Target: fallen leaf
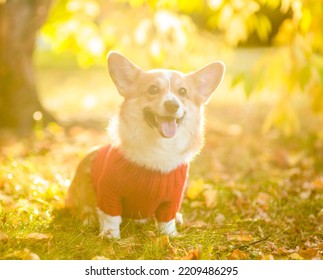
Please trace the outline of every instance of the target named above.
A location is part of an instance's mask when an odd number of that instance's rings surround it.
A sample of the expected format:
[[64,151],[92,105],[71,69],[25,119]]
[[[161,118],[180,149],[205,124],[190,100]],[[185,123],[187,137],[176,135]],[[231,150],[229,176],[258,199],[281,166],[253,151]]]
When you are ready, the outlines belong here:
[[247,242],[249,242],[253,240],[253,236],[250,234],[242,231],[242,232],[227,233],[227,240],[230,241]]
[[314,258],[317,255],[318,251],[319,250],[311,248],[308,248],[304,249],[300,249],[298,252],[298,253],[302,258],[307,259],[309,260]]
[[197,198],[205,189],[204,179],[199,179],[194,181],[193,181],[190,185],[187,192],[186,196],[190,199],[192,200]]
[[40,257],[36,254],[32,252],[27,248],[23,249],[25,250],[17,251],[16,251],[9,257],[12,257],[23,260],[40,260]]
[[135,237],[131,236],[133,237],[124,238],[116,240],[116,241],[118,244],[119,245],[125,247],[129,246],[133,246],[133,245],[137,244],[137,239],[136,241]]
[[51,234],[35,233],[30,233],[25,236],[25,239],[41,240],[48,240],[52,239],[53,236]]
[[289,250],[284,247],[282,247],[278,248],[275,252],[275,254],[279,255],[290,254],[296,252],[294,251],[296,250],[292,249]]
[[256,203],[265,211],[267,211],[268,210],[271,199],[272,199],[270,195],[266,193],[262,192],[258,193],[256,200]]
[[91,259],[93,260],[112,260],[103,256],[96,256]]
[[263,255],[261,258],[261,260],[275,260],[274,256],[270,254],[266,254],[268,255]]
[[224,223],[225,219],[225,216],[223,214],[219,213],[215,218],[215,222],[220,225]]
[[205,190],[204,193],[203,193],[207,209],[208,208],[214,208],[216,206],[217,202],[217,191],[211,188],[209,188]]
[[204,203],[201,201],[194,200],[196,201],[192,201],[190,205],[191,208],[200,208],[204,207]]
[[316,190],[319,191],[323,191],[323,177],[322,177],[315,179],[313,182],[313,184]]
[[310,199],[308,198],[310,197],[312,192],[310,190],[308,191],[304,191],[299,194],[300,198],[304,200]]
[[249,254],[247,252],[243,252],[238,249],[236,249],[229,255],[228,259],[233,260],[245,260],[249,259]]
[[298,253],[292,253],[290,256],[291,259],[294,260],[304,260],[303,256],[302,258]]
[[162,235],[158,237],[157,238],[156,242],[159,246],[163,247],[167,247],[172,246],[168,235]]
[[266,240],[266,245],[269,250],[272,251],[277,251],[277,247],[273,242],[267,241]]
[[8,241],[9,238],[7,234],[3,232],[0,232],[0,241]]
[[198,248],[189,250],[187,254],[187,255],[180,259],[185,260],[199,260],[201,258],[202,248],[200,245]]
[[8,205],[13,203],[13,201],[12,197],[2,193],[1,191],[0,194],[0,200],[3,204]]

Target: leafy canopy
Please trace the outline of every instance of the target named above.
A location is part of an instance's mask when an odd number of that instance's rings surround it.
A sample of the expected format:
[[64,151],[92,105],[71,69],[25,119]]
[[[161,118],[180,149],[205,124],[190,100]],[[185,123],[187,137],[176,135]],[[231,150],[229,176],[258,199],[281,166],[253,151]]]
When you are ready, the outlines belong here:
[[123,50],[132,49],[136,52],[141,52],[148,56],[153,66],[163,66],[178,67],[184,61],[188,61],[188,57],[193,51],[201,52],[197,45],[205,32],[212,34],[209,44],[216,48],[223,45],[230,50],[255,38],[261,44],[266,44],[271,47],[262,58],[251,67],[251,71],[232,71],[232,87],[242,84],[247,96],[260,92],[276,93],[278,97],[275,106],[264,124],[265,132],[274,125],[280,127],[287,135],[298,129],[298,117],[290,102],[294,93],[303,93],[311,102],[313,111],[323,113],[323,90],[322,86],[323,74],[323,30],[321,26],[323,21],[323,7],[318,0],[210,0],[206,1],[164,0],[116,0],[112,1],[94,0],[56,0],[48,21],[42,29],[42,40],[52,49],[57,52],[68,51],[74,53],[80,66],[86,67],[95,64],[104,62],[107,51],[113,48]]

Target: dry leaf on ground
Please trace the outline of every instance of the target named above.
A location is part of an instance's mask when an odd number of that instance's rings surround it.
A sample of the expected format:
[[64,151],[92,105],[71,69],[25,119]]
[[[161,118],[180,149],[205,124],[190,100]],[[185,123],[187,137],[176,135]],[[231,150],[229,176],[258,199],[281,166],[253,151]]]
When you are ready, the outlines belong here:
[[228,259],[233,260],[245,260],[249,259],[249,254],[246,252],[240,251],[239,249],[235,249],[229,256]]
[[253,240],[253,235],[242,231],[243,232],[239,232],[227,233],[227,240],[230,241],[247,242],[249,242]]
[[110,259],[103,256],[96,256],[91,259],[93,260],[110,260]]
[[318,251],[317,249],[311,248],[307,248],[305,249],[300,249],[298,252],[298,253],[301,257],[305,259],[309,259],[309,260],[314,258],[317,255]]
[[26,235],[25,238],[26,239],[41,240],[50,240],[54,237],[50,234],[46,234],[40,233],[34,232],[36,233],[31,233]]
[[3,232],[0,232],[0,241],[7,241],[9,238],[7,234]]
[[290,259],[295,260],[304,260],[304,258],[297,253],[294,253],[290,254],[289,258],[290,256]]
[[189,250],[187,254],[187,255],[180,259],[185,260],[199,260],[201,258],[202,248],[199,246],[198,248]]
[[217,202],[217,191],[211,188],[209,188],[205,190],[203,194],[204,196],[205,201],[207,208],[214,208],[216,206]]
[[28,260],[40,260],[40,257],[36,254],[32,252],[27,248],[24,249],[20,251],[16,251],[9,257],[14,257],[15,259]]

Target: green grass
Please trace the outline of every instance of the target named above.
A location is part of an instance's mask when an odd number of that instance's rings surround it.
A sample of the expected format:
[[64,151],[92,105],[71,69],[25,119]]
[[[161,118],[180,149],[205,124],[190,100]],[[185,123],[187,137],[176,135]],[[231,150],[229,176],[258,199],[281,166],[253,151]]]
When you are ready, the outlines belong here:
[[[0,136],[0,259],[103,259],[255,259],[323,259],[323,150],[322,119],[312,115],[306,105],[300,105],[297,110],[301,118],[301,130],[292,136],[285,136],[275,129],[266,134],[261,133],[262,123],[271,105],[263,101],[239,102],[223,99],[219,103],[216,96],[207,108],[206,143],[202,152],[191,165],[188,189],[182,205],[184,225],[179,227],[180,236],[173,239],[157,235],[153,221],[145,225],[138,225],[126,220],[122,225],[122,239],[118,241],[101,239],[98,235],[98,222],[88,225],[72,217],[64,208],[64,198],[72,175],[78,162],[93,145],[106,143],[105,117],[112,114],[120,100],[112,95],[105,96],[105,86],[115,94],[110,85],[99,84],[99,80],[106,76],[98,69],[81,74],[74,73],[64,80],[64,73],[45,68],[40,75],[40,87],[43,98],[56,115],[66,119],[78,117],[86,121],[89,117],[95,119],[100,125],[90,129],[75,127],[67,131],[54,124],[43,131],[36,127],[35,135],[27,139],[18,139],[9,134]],[[98,87],[97,106],[84,108],[83,98],[93,94],[93,86],[96,82]],[[27,235],[31,233],[43,233],[40,237]],[[83,82],[86,75],[87,83]]]

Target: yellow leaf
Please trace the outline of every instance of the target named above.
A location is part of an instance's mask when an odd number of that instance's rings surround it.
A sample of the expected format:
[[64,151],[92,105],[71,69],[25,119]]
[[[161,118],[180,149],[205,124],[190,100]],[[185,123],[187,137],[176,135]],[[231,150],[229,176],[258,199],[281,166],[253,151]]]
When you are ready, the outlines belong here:
[[275,259],[273,255],[269,254],[265,255],[264,254],[261,258],[261,260],[274,260]]
[[247,252],[243,252],[238,249],[236,249],[229,255],[228,259],[233,260],[247,260],[249,258],[249,254]]
[[7,234],[3,232],[0,232],[0,241],[7,241],[9,238]]
[[230,241],[247,242],[254,240],[252,235],[245,232],[236,232],[234,233],[228,233],[227,236],[227,240]]
[[198,248],[190,250],[189,251],[186,256],[180,259],[185,260],[199,260],[201,258],[202,248],[201,246],[198,246]]
[[294,260],[304,260],[303,256],[302,258],[298,253],[292,253],[290,256],[291,259]]
[[213,189],[209,188],[210,189],[205,190],[203,194],[205,199],[205,201],[207,208],[212,208],[216,206],[217,202],[217,191]]
[[18,259],[25,260],[40,260],[40,257],[36,254],[32,252],[27,248],[23,249],[25,250],[20,251],[16,251],[11,255],[14,257]]
[[103,256],[96,256],[91,259],[93,260],[110,260],[110,259]]
[[192,200],[197,198],[204,190],[205,189],[204,185],[204,181],[203,179],[199,179],[192,182],[192,183],[189,187],[187,193],[187,197]]
[[259,204],[264,211],[268,210],[269,205],[271,200],[272,200],[271,196],[268,194],[263,192],[259,192],[256,199],[257,204]]
[[311,248],[305,248],[307,249],[302,249],[298,251],[298,253],[301,257],[305,259],[309,259],[309,260],[314,258],[317,255],[318,251],[317,249]]
[[313,182],[313,183],[315,190],[319,191],[323,191],[323,177],[322,177],[315,179]]
[[26,239],[41,240],[48,240],[52,239],[52,235],[50,234],[34,233],[29,233],[31,234],[27,234],[25,237]]

